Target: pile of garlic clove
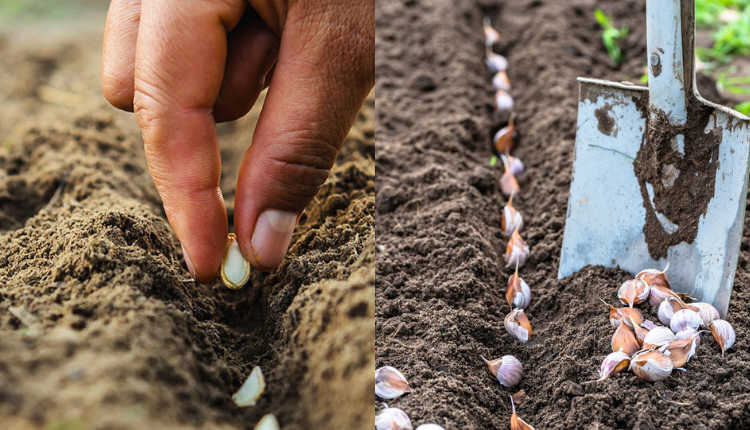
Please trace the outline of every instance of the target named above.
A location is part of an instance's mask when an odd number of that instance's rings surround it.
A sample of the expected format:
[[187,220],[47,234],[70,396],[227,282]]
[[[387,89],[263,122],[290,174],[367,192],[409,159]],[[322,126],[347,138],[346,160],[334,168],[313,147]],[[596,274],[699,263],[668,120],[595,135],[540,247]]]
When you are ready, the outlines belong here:
[[[622,372],[629,370],[642,379],[649,382],[661,381],[669,377],[674,369],[685,370],[683,367],[694,355],[701,343],[700,334],[710,331],[721,349],[723,357],[726,350],[731,348],[735,341],[735,331],[727,321],[720,319],[720,314],[711,304],[698,302],[688,303],[691,297],[673,291],[666,274],[669,265],[663,271],[648,269],[637,274],[635,278],[624,282],[620,287],[617,294],[618,298],[626,307],[617,308],[603,301],[610,308],[609,319],[612,326],[616,329],[612,339],[612,353],[606,356],[599,371],[600,378],[584,384],[602,381]],[[640,312],[634,306],[646,302],[652,306],[658,306],[658,318],[663,326],[659,326],[649,320],[644,320]]]
[[[385,399],[393,399],[414,391],[409,385],[404,375],[396,368],[389,366],[385,366],[375,370],[375,392],[378,397]],[[398,408],[391,408],[383,402],[384,410],[376,416],[375,423],[377,430],[413,430],[410,418],[404,411]],[[417,427],[417,430],[444,430],[441,426],[434,424],[424,424]]]

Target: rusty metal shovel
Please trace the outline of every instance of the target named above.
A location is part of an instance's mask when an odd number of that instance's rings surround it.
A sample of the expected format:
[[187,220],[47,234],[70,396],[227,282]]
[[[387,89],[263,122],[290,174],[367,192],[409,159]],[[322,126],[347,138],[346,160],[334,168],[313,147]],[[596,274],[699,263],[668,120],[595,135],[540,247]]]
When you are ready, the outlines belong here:
[[579,78],[580,89],[575,156],[558,277],[563,278],[588,265],[617,266],[633,273],[649,268],[664,269],[669,261],[668,275],[673,289],[714,305],[724,318],[727,311],[738,259],[745,210],[750,152],[750,118],[728,108],[706,101],[698,95],[695,85],[694,56],[694,0],[647,0],[648,88],[600,80]]

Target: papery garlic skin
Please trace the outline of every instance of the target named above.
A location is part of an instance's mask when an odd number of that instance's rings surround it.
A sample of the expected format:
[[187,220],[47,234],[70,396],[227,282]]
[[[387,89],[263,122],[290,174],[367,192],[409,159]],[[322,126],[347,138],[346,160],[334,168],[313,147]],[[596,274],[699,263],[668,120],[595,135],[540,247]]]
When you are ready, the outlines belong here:
[[514,401],[512,396],[510,396],[511,400],[512,408],[512,414],[510,424],[510,430],[534,430],[534,428],[517,416]]
[[641,324],[643,322],[643,318],[640,312],[636,309],[627,307],[617,308],[607,303],[602,299],[600,299],[604,304],[610,307],[609,321],[613,328],[617,329],[622,319],[628,327],[632,329],[631,323],[632,325],[631,317],[637,324]]
[[519,384],[523,376],[523,368],[521,362],[512,355],[507,355],[500,358],[490,361],[487,360],[482,357],[489,367],[491,373],[495,376],[502,386],[507,387],[513,387]]
[[506,268],[516,265],[520,267],[524,265],[530,253],[529,247],[521,237],[517,228],[513,233],[506,247],[506,252],[503,257],[504,261],[506,264]]
[[375,425],[377,430],[413,430],[413,427],[407,414],[399,408],[390,408],[385,405],[387,407],[379,414],[378,414],[375,420]]
[[661,304],[665,300],[670,297],[674,297],[675,293],[671,289],[664,287],[660,285],[651,285],[648,300],[649,305],[653,306],[657,306]]
[[689,309],[683,309],[676,312],[670,320],[670,327],[672,331],[676,333],[684,330],[690,328],[697,330],[702,323],[702,319],[698,313]]
[[689,339],[676,340],[660,348],[658,351],[669,357],[673,364],[673,368],[677,368],[681,367],[688,362],[695,352],[695,346],[692,338],[687,338]]
[[504,195],[509,196],[516,194],[520,194],[520,187],[515,177],[509,168],[507,167],[500,180],[500,185],[501,191]]
[[508,125],[498,130],[494,136],[493,140],[495,147],[496,151],[501,154],[506,154],[513,150],[515,142],[515,134],[516,134],[514,125],[513,116],[511,116]]
[[508,65],[507,59],[503,56],[493,52],[488,51],[485,60],[485,62],[489,70],[489,72],[494,74],[507,69]]
[[667,356],[656,350],[650,350],[636,354],[631,358],[630,369],[638,376],[642,379],[648,382],[654,382],[666,379],[671,373],[673,369],[673,365],[671,359]]
[[707,303],[699,302],[688,304],[688,309],[691,309],[695,311],[700,315],[704,327],[709,327],[713,320],[720,319],[720,315],[717,309],[711,305]]
[[649,329],[644,328],[639,325],[634,321],[632,317],[629,317],[631,324],[631,328],[632,328],[639,347],[643,345],[645,338],[649,331]]
[[668,344],[676,340],[677,340],[672,330],[666,327],[656,327],[650,330],[645,337],[643,343],[643,348],[656,347],[660,347]]
[[378,397],[386,399],[392,399],[413,391],[403,374],[395,368],[390,366],[385,366],[375,370],[375,392]]
[[516,309],[506,316],[504,323],[507,332],[516,339],[523,343],[527,342],[533,331],[527,317],[522,309]]
[[720,319],[715,319],[709,327],[715,339],[721,348],[723,358],[725,351],[731,348],[735,342],[736,338],[735,330],[733,328],[727,321]]
[[668,270],[669,264],[668,262],[663,272],[656,269],[647,269],[640,272],[636,275],[636,279],[641,279],[649,285],[650,287],[656,285],[669,289],[672,289],[665,273]]
[[612,346],[613,352],[621,351],[625,353],[629,356],[631,356],[639,350],[639,346],[637,340],[632,332],[627,327],[624,321],[621,321],[620,325],[613,336],[611,344]]
[[679,298],[674,297],[670,297],[663,301],[659,306],[658,315],[660,322],[666,326],[670,326],[671,319],[676,311],[687,308]]
[[630,279],[632,280],[625,281],[618,290],[618,297],[621,302],[628,305],[632,308],[634,304],[638,304],[644,301],[648,298],[650,290],[649,286],[643,281],[639,279]]
[[276,418],[273,414],[265,414],[256,425],[253,430],[280,430],[280,427]]
[[523,228],[523,219],[521,213],[511,206],[510,205],[506,205],[503,210],[503,217],[501,223],[501,227],[506,235],[512,235],[513,232],[518,229],[519,230]]

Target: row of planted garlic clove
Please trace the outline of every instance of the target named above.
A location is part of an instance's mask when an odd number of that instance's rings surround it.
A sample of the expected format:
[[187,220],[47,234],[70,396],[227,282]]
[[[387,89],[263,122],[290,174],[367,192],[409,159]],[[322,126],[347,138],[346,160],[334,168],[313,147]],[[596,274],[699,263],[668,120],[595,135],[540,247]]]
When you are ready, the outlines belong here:
[[[265,390],[266,386],[265,380],[262,372],[260,366],[255,366],[246,380],[239,389],[231,398],[237,406],[244,407],[255,406]],[[265,414],[252,430],[281,430],[276,418],[273,414]]]
[[[624,282],[618,290],[618,299],[630,307],[618,308],[608,304],[610,308],[609,320],[611,324],[616,330],[612,340],[612,352],[603,361],[599,371],[600,379],[586,383],[602,381],[620,372],[631,370],[642,379],[651,382],[660,381],[669,377],[674,369],[685,370],[681,367],[688,363],[700,345],[700,334],[709,330],[721,348],[723,357],[725,351],[733,346],[735,339],[734,329],[727,321],[720,319],[719,313],[712,305],[705,303],[686,303],[688,296],[673,291],[666,275],[667,266],[664,271],[650,269],[640,272],[634,279]],[[659,321],[665,326],[658,326],[652,322],[644,319],[639,311],[632,306],[646,301],[653,306],[659,305],[658,314]]]

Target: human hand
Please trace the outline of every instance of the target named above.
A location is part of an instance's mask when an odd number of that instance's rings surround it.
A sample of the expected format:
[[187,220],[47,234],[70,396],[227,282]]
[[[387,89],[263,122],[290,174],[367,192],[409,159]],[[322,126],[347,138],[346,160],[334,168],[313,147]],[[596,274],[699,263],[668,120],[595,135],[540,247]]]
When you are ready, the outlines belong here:
[[228,231],[225,205],[219,186],[221,168],[219,146],[215,123],[240,118],[250,110],[267,81],[274,75],[252,141],[241,162],[235,199],[235,230],[243,254],[257,270],[271,270],[283,261],[298,217],[326,180],[340,147],[374,81],[374,0],[112,0],[105,30],[101,78],[104,95],[111,104],[123,110],[134,111],[142,131],[148,165],[172,228],[181,242],[189,271],[198,282],[209,283],[217,277]]

